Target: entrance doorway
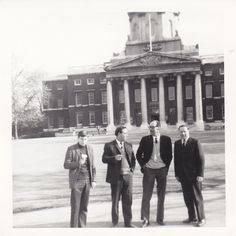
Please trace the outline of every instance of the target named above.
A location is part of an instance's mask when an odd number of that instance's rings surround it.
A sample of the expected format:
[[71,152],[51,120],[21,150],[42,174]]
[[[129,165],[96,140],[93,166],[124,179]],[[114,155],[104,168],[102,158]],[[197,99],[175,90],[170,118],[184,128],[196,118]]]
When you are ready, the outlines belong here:
[[169,111],[167,123],[169,123],[171,125],[175,125],[176,123],[176,118],[177,120],[176,113],[176,108],[174,107],[170,108],[169,107]]

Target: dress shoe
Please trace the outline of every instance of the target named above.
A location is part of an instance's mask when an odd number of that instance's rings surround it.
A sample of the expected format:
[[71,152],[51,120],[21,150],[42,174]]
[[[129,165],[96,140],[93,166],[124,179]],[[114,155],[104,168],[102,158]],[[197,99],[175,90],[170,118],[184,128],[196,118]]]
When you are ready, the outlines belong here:
[[197,221],[197,219],[195,218],[188,218],[182,221],[184,224],[196,223]]
[[205,219],[201,219],[203,220],[199,220],[196,225],[197,227],[201,227],[205,225],[206,221]]
[[149,225],[149,221],[146,219],[144,219],[142,225],[143,228],[147,227]]
[[125,224],[125,227],[128,227],[135,228],[136,226],[132,224]]
[[158,225],[159,223],[160,226],[164,226],[166,224],[161,220],[158,220],[156,221]]

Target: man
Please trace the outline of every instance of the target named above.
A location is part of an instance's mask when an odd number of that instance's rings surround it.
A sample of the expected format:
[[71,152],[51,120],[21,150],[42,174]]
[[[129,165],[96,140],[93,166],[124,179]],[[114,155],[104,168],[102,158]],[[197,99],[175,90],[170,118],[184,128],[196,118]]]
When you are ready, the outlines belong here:
[[[203,199],[201,191],[204,172],[204,155],[199,141],[190,137],[188,127],[185,125],[180,125],[178,131],[179,129],[180,137],[181,139],[176,141],[174,147],[174,158],[175,174],[176,178],[181,184],[185,203],[188,210],[188,218],[182,222],[185,223],[192,223],[197,222],[196,226],[203,226],[205,223],[205,217],[204,210]],[[196,215],[194,207],[196,207],[197,215],[196,219]]]
[[69,183],[71,190],[71,212],[70,227],[86,227],[87,213],[87,208],[89,200],[90,187],[94,188],[96,184],[95,181],[96,170],[94,162],[93,150],[91,146],[87,144],[88,139],[86,131],[80,131],[78,134],[78,143],[68,147],[66,154],[64,165],[64,169],[69,169]]
[[160,225],[165,225],[164,221],[164,204],[166,188],[166,180],[169,168],[172,158],[172,146],[170,137],[164,135],[160,135],[160,123],[155,120],[149,124],[150,135],[143,137],[140,142],[137,152],[136,157],[141,167],[141,171],[143,174],[143,191],[141,211],[141,218],[143,221],[142,227],[146,227],[150,224],[149,220],[150,214],[150,202],[152,195],[155,181],[156,179],[157,185],[157,194],[158,198],[157,211],[156,222]]
[[111,188],[112,204],[112,219],[113,227],[117,227],[119,220],[119,200],[122,195],[122,207],[124,222],[125,227],[135,227],[132,223],[132,212],[131,208],[132,204],[132,193],[133,177],[133,173],[135,166],[135,157],[133,152],[132,145],[126,141],[128,132],[126,127],[122,126],[115,129],[115,133],[116,139],[113,141],[105,144],[104,148],[104,152],[102,158],[103,163],[107,163],[107,169],[106,182],[110,183]]

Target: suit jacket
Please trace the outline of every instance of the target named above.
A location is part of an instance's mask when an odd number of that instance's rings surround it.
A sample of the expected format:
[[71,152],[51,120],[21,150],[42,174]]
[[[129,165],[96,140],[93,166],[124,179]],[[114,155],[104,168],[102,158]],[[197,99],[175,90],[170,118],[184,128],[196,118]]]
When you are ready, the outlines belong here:
[[187,180],[192,181],[196,180],[197,175],[198,176],[202,176],[203,178],[204,172],[204,168],[205,160],[201,145],[199,141],[193,138],[188,138],[187,142],[185,147],[182,146],[181,140],[177,140],[175,143],[174,148],[174,160],[175,172],[175,176],[180,178],[180,180],[184,178],[187,178]]
[[[69,182],[70,188],[73,188],[74,187],[77,180],[76,179],[76,174],[80,171],[81,163],[81,153],[78,144],[75,144],[67,148],[67,150],[66,155],[64,163],[64,167],[65,169],[69,169]],[[95,181],[96,172],[96,168],[95,168],[93,151],[92,147],[90,145],[86,145],[88,157],[89,172],[90,184]]]
[[[150,160],[152,154],[153,148],[153,137],[152,135],[148,135],[143,137],[140,142],[136,155],[137,160],[141,167],[141,171],[143,172],[143,168],[146,163]],[[167,168],[168,170],[172,159],[172,145],[170,137],[169,137],[165,135],[161,135],[160,138],[160,156],[162,160],[165,164]]]
[[[119,145],[118,145],[116,140],[113,141],[105,144],[104,148],[104,152],[102,158],[102,162],[108,164],[107,169],[106,182],[111,183],[113,183],[112,184],[117,182],[119,178],[121,170],[121,161],[117,161],[115,158],[116,155],[121,154],[121,151]],[[127,142],[124,142],[124,149],[126,153],[126,157],[130,168],[131,174],[134,170],[135,166],[136,163],[134,154],[132,146],[133,145]]]

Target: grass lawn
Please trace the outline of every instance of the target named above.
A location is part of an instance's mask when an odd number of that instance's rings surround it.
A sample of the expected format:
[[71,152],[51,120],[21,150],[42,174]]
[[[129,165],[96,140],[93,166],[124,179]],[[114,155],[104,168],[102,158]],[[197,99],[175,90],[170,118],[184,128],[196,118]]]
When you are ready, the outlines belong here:
[[[76,137],[58,137],[54,138],[49,138],[17,140],[12,140],[12,147],[13,155],[12,159],[13,167],[13,209],[14,213],[55,207],[68,206],[70,203],[70,191],[68,183],[68,170],[64,170],[63,166],[66,150],[69,145],[76,143]],[[209,131],[205,132],[192,132],[190,136],[198,138],[201,142],[205,153],[206,161],[204,188],[213,188],[220,185],[224,185],[225,181],[225,140],[224,131]],[[89,141],[92,145],[94,149],[97,172],[97,185],[95,189],[91,191],[90,202],[95,202],[110,201],[110,188],[109,184],[105,182],[106,170],[106,164],[102,164],[102,156],[104,143],[114,139],[113,135],[99,135],[90,137]],[[142,194],[142,177],[138,163],[134,175],[134,198],[141,198]],[[180,185],[175,181],[172,162],[170,168],[167,185],[167,194],[171,191],[180,191]],[[144,133],[131,133],[128,138],[133,145],[135,154],[139,142]],[[166,133],[171,136],[173,144],[179,136],[174,132]]]

